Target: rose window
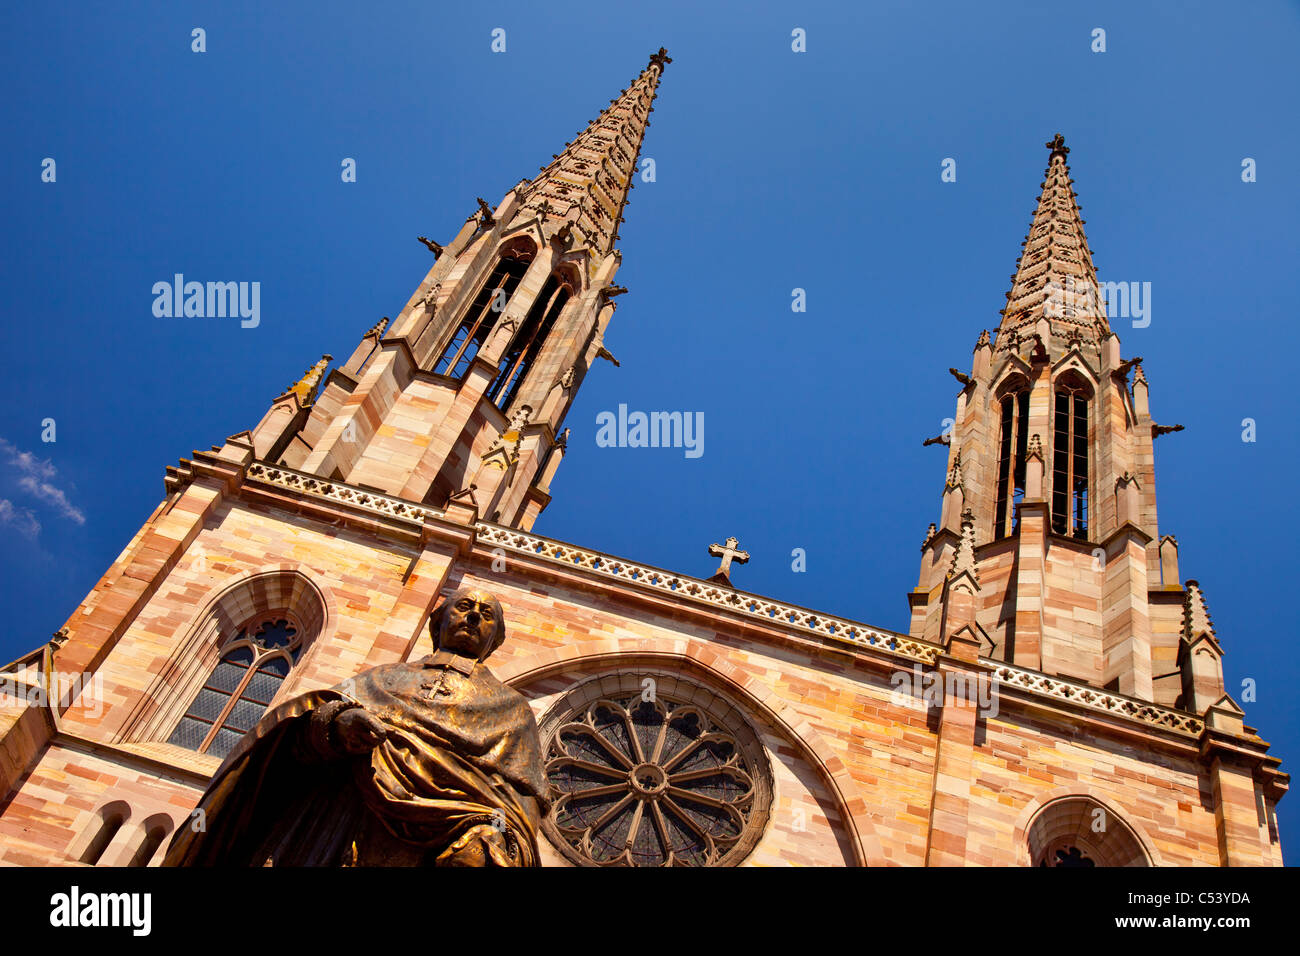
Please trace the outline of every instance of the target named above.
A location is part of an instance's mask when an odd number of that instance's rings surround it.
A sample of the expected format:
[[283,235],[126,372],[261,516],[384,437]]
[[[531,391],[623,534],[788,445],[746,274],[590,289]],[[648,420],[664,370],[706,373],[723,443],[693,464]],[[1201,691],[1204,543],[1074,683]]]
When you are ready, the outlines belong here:
[[547,750],[545,769],[555,802],[546,823],[547,833],[569,858],[583,865],[676,866],[733,865],[746,855],[760,835],[770,797],[760,745],[746,726],[740,735],[691,700],[637,691],[598,697],[544,722],[554,727]]

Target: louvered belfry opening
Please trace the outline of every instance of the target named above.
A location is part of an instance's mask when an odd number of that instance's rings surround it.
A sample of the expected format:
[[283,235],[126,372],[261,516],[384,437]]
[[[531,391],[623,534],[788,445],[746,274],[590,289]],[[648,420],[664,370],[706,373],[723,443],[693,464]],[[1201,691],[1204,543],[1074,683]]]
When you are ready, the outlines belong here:
[[464,376],[522,279],[528,267],[528,259],[520,254],[512,255],[507,254],[500,259],[472,302],[448,342],[434,367],[434,372],[456,378]]
[[1030,389],[1024,387],[1004,395],[1000,403],[1001,416],[1000,421],[997,485],[994,526],[994,539],[1005,537],[1014,531],[1016,505],[1024,496],[1026,459],[1028,445]]
[[506,411],[516,396],[526,374],[530,370],[561,312],[571,296],[569,287],[553,274],[546,282],[524,321],[500,360],[497,374],[488,391],[488,396],[502,411]]
[[1053,396],[1052,532],[1086,540],[1088,532],[1089,480],[1088,416],[1090,392],[1080,383],[1067,382],[1056,385]]

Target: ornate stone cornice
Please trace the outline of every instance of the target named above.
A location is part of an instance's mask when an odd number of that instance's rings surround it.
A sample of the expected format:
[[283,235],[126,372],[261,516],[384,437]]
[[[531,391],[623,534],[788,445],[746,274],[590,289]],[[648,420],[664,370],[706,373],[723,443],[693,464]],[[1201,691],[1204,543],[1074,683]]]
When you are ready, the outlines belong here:
[[335,502],[375,514],[408,521],[420,526],[426,517],[443,517],[441,510],[363,489],[268,463],[254,462],[248,467],[247,478],[264,482],[322,500]]
[[639,588],[660,592],[691,603],[711,606],[758,618],[776,626],[851,642],[883,652],[931,665],[942,651],[939,647],[904,635],[792,605],[781,604],[764,597],[646,565],[639,564],[498,525],[479,523],[479,543],[489,547],[501,547],[554,563],[566,569],[578,568]]
[[[901,634],[698,579],[492,523],[478,522],[474,527],[479,545],[519,553],[569,571],[578,570],[625,586],[673,598],[703,608],[718,608],[777,627],[854,644],[889,656],[933,666],[944,652],[940,646]],[[1005,687],[1188,737],[1198,737],[1205,723],[1195,715],[993,660],[980,659],[992,667],[992,678]],[[248,468],[248,480],[261,482],[327,502],[334,502],[421,528],[427,519],[443,519],[441,510],[262,462],[253,462]]]
[[1194,715],[1075,682],[1000,662],[995,662],[993,676],[1001,685],[1030,691],[1038,695],[1068,702],[1088,710],[1110,714],[1192,738],[1199,736],[1204,728],[1204,721]]

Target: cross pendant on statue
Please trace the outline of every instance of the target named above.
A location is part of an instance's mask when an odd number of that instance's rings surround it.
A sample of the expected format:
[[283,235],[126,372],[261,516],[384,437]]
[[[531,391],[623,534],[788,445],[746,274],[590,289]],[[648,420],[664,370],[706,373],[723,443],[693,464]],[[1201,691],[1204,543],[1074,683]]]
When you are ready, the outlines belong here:
[[426,698],[431,700],[441,695],[450,695],[451,691],[446,685],[448,673],[445,669],[439,671],[437,679],[430,681],[424,681],[421,686],[427,690]]
[[723,558],[721,564],[711,579],[730,584],[729,573],[733,559],[739,564],[747,563],[749,559],[749,554],[738,547],[738,539],[734,537],[728,537],[725,545],[711,544],[708,550],[710,555]]

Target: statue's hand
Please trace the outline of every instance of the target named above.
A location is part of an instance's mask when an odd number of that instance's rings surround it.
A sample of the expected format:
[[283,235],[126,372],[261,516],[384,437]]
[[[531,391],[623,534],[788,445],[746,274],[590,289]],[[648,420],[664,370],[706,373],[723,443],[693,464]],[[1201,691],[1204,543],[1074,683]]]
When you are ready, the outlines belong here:
[[496,866],[508,867],[519,865],[518,854],[512,850],[502,830],[490,824],[479,824],[470,828],[440,854],[437,859],[437,866],[475,867]]
[[353,707],[338,714],[332,722],[330,737],[345,753],[357,755],[368,753],[384,740],[388,732],[384,723],[363,708]]

